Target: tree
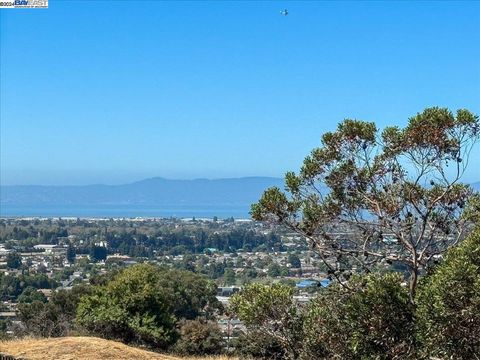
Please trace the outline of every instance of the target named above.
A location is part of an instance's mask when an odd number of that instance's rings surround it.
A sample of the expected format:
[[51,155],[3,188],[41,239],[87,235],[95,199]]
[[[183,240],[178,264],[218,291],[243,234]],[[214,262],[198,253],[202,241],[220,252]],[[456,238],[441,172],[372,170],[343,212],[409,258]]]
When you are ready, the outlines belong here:
[[272,262],[268,267],[267,272],[268,276],[273,277],[277,277],[281,275],[281,270],[282,270],[280,265],[274,262]]
[[433,274],[427,277],[420,283],[418,296],[416,316],[418,325],[418,338],[423,347],[426,354],[442,358],[469,359],[476,359],[480,353],[480,229],[477,229],[459,246],[449,251],[444,262],[440,264]]
[[99,261],[106,260],[107,256],[107,249],[104,247],[100,246],[92,245],[90,249],[90,253],[89,254],[91,261],[95,262]]
[[21,303],[31,303],[35,301],[39,301],[44,303],[48,301],[44,294],[40,292],[32,286],[27,286],[22,293],[18,298],[18,302]]
[[66,258],[69,263],[74,263],[76,255],[76,252],[74,246],[71,244],[69,244],[67,248],[66,257]]
[[336,278],[342,281],[342,258],[348,258],[360,269],[368,271],[378,263],[402,263],[409,271],[410,299],[413,304],[419,273],[429,266],[434,258],[459,242],[464,236],[471,220],[467,215],[468,199],[473,198],[474,192],[470,187],[459,182],[466,168],[470,151],[480,137],[479,117],[466,110],[458,110],[455,116],[446,108],[427,108],[410,119],[406,128],[387,127],[380,134],[374,123],[348,119],[339,124],[337,130],[323,135],[321,147],[313,150],[306,158],[299,173],[288,172],[285,177],[285,193],[276,187],[266,190],[260,200],[252,206],[252,218],[282,224],[304,236]]
[[299,256],[295,254],[290,253],[288,256],[288,261],[291,265],[292,268],[301,268],[301,262]]
[[170,309],[170,305],[165,292],[157,288],[159,277],[157,270],[153,266],[141,265],[124,270],[105,286],[95,288],[93,294],[82,298],[77,309],[77,322],[93,334],[107,338],[119,339],[125,342],[136,342],[155,347],[165,348],[176,340],[175,326],[175,319]]
[[178,336],[176,325],[180,319],[194,319],[200,316],[209,317],[218,303],[215,297],[216,293],[216,286],[201,276],[190,272],[174,270],[167,270],[148,264],[139,264],[121,271],[110,281],[104,285],[94,287],[92,294],[82,297],[77,309],[77,322],[87,330],[94,334],[107,338],[119,339],[128,343],[137,343],[156,348],[167,348],[177,340]]
[[22,261],[21,256],[19,253],[15,252],[9,252],[6,257],[7,267],[10,269],[17,269],[21,268],[22,264]]
[[226,268],[224,274],[224,279],[225,285],[235,285],[236,281],[236,276],[234,270],[230,268]]
[[216,284],[205,277],[201,275],[187,271],[164,269],[156,268],[160,278],[157,285],[167,293],[172,312],[176,319],[194,320],[199,317],[207,319],[213,319],[215,314],[223,309],[221,303],[216,299],[217,289]]
[[231,299],[230,303],[232,312],[236,314],[244,323],[250,332],[262,333],[274,339],[274,342],[279,344],[283,350],[286,359],[298,359],[300,354],[302,339],[302,317],[301,312],[293,298],[294,289],[288,286],[279,284],[275,284],[267,286],[256,283],[247,286],[239,293],[235,294]]
[[247,283],[254,279],[258,277],[258,273],[256,269],[252,267],[247,267],[249,266],[245,267],[244,266],[242,273],[242,283]]

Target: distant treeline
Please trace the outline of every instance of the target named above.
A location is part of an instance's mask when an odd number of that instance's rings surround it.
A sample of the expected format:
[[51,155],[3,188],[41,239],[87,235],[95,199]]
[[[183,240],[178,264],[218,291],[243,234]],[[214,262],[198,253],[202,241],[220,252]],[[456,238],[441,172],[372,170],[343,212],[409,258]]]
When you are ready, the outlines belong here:
[[109,249],[123,254],[127,254],[131,256],[151,256],[155,250],[164,254],[176,255],[189,252],[194,253],[202,253],[211,249],[215,249],[225,252],[233,252],[240,249],[250,251],[260,248],[264,250],[281,250],[282,245],[279,236],[274,234],[265,235],[256,233],[251,230],[245,230],[241,229],[227,232],[210,232],[203,230],[197,230],[192,233],[188,231],[172,232],[159,232],[152,236],[141,234],[122,233],[118,234],[108,233],[105,237]]
[[[25,226],[14,226],[8,229],[4,224],[0,238],[1,242],[20,251],[35,251],[34,246],[38,244],[51,244],[74,245],[77,254],[89,254],[94,244],[106,244],[108,255],[117,253],[134,257],[152,257],[160,255],[176,255],[188,253],[198,254],[210,251],[234,252],[239,250],[248,251],[263,251],[267,252],[284,250],[280,236],[275,233],[265,233],[253,230],[252,226],[232,226],[228,228],[220,228],[214,225],[206,226],[200,224],[174,227],[170,225],[157,227],[150,226],[137,228],[125,227],[126,226],[83,228],[79,231],[69,224],[57,224],[49,226],[37,226],[28,222]],[[68,238],[73,233],[75,237]],[[17,241],[9,243],[13,239]]]

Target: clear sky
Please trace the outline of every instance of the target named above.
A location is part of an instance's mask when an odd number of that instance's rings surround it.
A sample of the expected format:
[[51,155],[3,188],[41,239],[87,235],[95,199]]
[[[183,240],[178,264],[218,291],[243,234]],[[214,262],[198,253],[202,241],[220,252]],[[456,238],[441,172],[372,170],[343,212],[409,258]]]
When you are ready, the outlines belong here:
[[[205,2],[115,1],[70,1],[50,0],[48,9],[0,9],[1,91],[1,179],[3,184],[52,184],[123,183],[154,176],[173,178],[230,177],[259,175],[281,176],[288,170],[297,170],[306,154],[318,144],[321,134],[332,129],[345,117],[378,122],[379,126],[404,125],[409,117],[429,106],[446,106],[452,109],[465,108],[480,114],[480,2],[289,2],[217,1]],[[477,146],[473,156],[474,160],[465,181],[480,180],[480,150]],[[279,14],[284,7],[288,9],[289,16]]]

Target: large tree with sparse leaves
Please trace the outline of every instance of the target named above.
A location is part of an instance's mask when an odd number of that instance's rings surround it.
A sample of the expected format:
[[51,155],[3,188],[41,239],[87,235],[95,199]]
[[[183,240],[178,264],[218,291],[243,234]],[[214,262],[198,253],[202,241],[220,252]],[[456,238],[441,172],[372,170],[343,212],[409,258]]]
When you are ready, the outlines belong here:
[[303,235],[329,268],[330,273],[340,281],[345,280],[344,274],[347,268],[341,264],[347,259],[349,265],[367,271],[379,263],[393,263],[409,271],[410,299],[413,303],[419,274],[427,268],[432,261],[462,239],[469,230],[479,204],[478,197],[470,187],[460,182],[468,163],[469,155],[480,136],[479,117],[467,110],[458,110],[455,114],[445,108],[432,107],[412,117],[404,128],[393,126],[379,131],[374,123],[347,119],[340,123],[336,131],[323,134],[322,145],[305,158],[303,165],[298,173],[288,172],[285,177],[285,192],[276,187],[266,190],[260,200],[252,206],[253,219],[281,224]]

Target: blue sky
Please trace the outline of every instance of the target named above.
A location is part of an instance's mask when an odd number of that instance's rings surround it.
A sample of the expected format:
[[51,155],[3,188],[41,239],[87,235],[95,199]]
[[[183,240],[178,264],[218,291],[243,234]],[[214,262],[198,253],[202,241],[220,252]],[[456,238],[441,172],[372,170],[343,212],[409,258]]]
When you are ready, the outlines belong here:
[[[50,0],[48,10],[0,9],[1,91],[1,184],[55,184],[122,183],[154,176],[173,178],[230,177],[259,175],[281,176],[288,170],[297,170],[310,150],[319,144],[320,134],[333,129],[344,117],[373,121],[380,125],[404,125],[409,117],[429,106],[446,106],[452,109],[467,108],[480,114],[480,2],[245,2],[75,1]],[[480,168],[472,165],[465,180],[480,180]],[[480,150],[477,146],[473,155],[473,164],[480,162]],[[282,8],[289,8],[289,16],[279,15]]]

